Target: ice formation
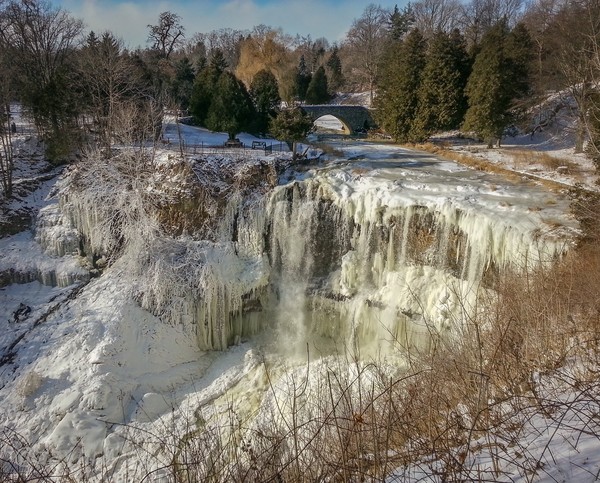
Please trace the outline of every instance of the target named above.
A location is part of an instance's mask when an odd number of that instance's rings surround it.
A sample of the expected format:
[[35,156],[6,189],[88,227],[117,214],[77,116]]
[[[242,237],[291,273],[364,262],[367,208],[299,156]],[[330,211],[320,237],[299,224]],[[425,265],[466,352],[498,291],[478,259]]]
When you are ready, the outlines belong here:
[[16,283],[23,284],[37,281],[45,285],[53,287],[66,287],[81,282],[89,280],[89,271],[82,266],[78,251],[80,237],[78,233],[63,216],[56,203],[52,203],[41,209],[36,221],[35,233],[25,232],[5,238],[0,239],[0,251],[3,255],[0,259],[0,286]]
[[[475,307],[478,292],[489,288],[498,272],[507,268],[518,270],[557,259],[568,247],[574,224],[554,196],[528,187],[501,184],[487,175],[396,148],[353,144],[345,154],[352,161],[333,163],[299,174],[271,190],[248,196],[224,186],[224,205],[217,210],[213,240],[155,237],[151,229],[144,228],[144,242],[135,242],[136,252],[127,255],[138,260],[136,299],[167,323],[194,328],[200,350],[223,349],[265,329],[273,328],[285,346],[301,352],[308,341],[319,338],[326,347],[323,352],[353,348],[373,354],[399,347],[428,348],[439,337],[459,331],[462,317]],[[62,205],[95,251],[118,245],[118,220],[125,220],[129,231],[135,224],[117,211],[133,204],[135,213],[147,211],[134,191],[108,206],[99,206],[75,193],[63,199]],[[109,240],[98,236],[103,231],[110,234]]]

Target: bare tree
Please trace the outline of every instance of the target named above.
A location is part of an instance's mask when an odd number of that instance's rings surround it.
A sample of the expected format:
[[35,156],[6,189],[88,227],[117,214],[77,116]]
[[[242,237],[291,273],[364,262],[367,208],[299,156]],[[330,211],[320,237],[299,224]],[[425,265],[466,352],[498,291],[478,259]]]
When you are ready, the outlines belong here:
[[[11,67],[8,56],[8,47],[5,43],[3,36],[0,36],[0,180],[4,196],[8,199],[12,194],[13,155],[12,146],[12,132],[10,118],[10,102],[12,94],[12,80]],[[4,13],[1,9],[4,2],[0,0],[0,29],[4,29],[6,25]]]
[[9,97],[7,97],[8,92],[5,87],[2,70],[2,65],[0,62],[0,181],[5,198],[9,198],[12,196],[13,180],[13,157],[12,128],[13,124],[11,123]]
[[4,47],[14,73],[13,81],[19,96],[32,113],[36,125],[47,141],[47,155],[57,161],[70,151],[73,140],[68,128],[75,123],[78,112],[77,94],[71,84],[73,53],[81,35],[83,23],[59,8],[53,8],[50,3],[43,0],[9,0],[3,12],[2,25],[0,29],[0,41]]
[[309,71],[314,73],[324,62],[325,56],[330,47],[328,40],[322,37],[313,40],[310,35],[302,36],[297,35],[293,40],[292,46],[295,46],[295,60],[297,63],[301,56],[304,56]]
[[346,37],[345,45],[349,51],[350,56],[354,62],[347,65],[353,65],[355,73],[366,83],[370,92],[371,103],[378,71],[379,61],[385,47],[385,43],[387,36],[387,26],[390,13],[388,10],[374,4],[370,4],[365,9],[361,17],[354,21]]
[[125,52],[121,41],[115,38],[111,32],[105,32],[95,41],[92,35],[88,36],[88,41],[79,54],[79,68],[83,83],[82,87],[88,94],[88,103],[93,121],[99,132],[101,142],[110,148],[112,143],[115,130],[114,123],[120,104],[134,97],[140,84],[139,71],[133,67],[131,60]]
[[50,82],[57,71],[62,67],[73,50],[82,31],[83,23],[79,20],[73,19],[65,10],[52,8],[51,4],[43,0],[13,0],[8,2],[4,12],[4,18],[3,27],[0,31],[0,37],[8,48],[13,50],[18,56],[16,60],[28,74],[34,76],[33,82],[41,81],[45,83]]
[[558,55],[559,70],[562,75],[564,86],[570,93],[576,103],[579,120],[576,132],[575,150],[579,152],[583,151],[586,138],[591,141],[593,149],[595,137],[595,121],[600,115],[600,104],[597,100],[600,86],[600,0],[573,0],[566,3],[557,15],[553,33],[558,40],[559,51]]
[[241,44],[246,37],[251,33],[251,32],[227,28],[222,28],[220,29],[214,30],[205,35],[205,39],[207,48],[207,56],[210,57],[213,52],[218,49],[221,51],[227,64],[232,71],[235,71],[240,58]]
[[414,17],[414,27],[418,28],[426,38],[430,38],[435,32],[440,31],[449,32],[458,26],[461,12],[461,3],[457,0],[420,0],[412,5],[412,13]]
[[184,54],[197,69],[203,62],[205,62],[208,58],[208,54],[205,42],[206,38],[205,34],[201,33],[195,33],[191,38],[187,39],[183,47],[183,52]]
[[477,45],[485,32],[502,20],[506,21],[509,28],[513,27],[519,19],[523,8],[523,0],[471,0],[471,2],[463,6],[461,18],[462,30],[470,46]]
[[555,66],[552,61],[556,58],[553,54],[556,50],[556,40],[552,32],[552,27],[557,14],[566,0],[534,0],[528,5],[523,17],[523,22],[530,34],[535,47],[535,53],[536,55],[534,72],[539,89],[545,89],[555,86],[548,85],[552,80],[552,70]]
[[157,25],[148,25],[150,32],[147,40],[152,44],[153,49],[159,51],[162,57],[168,59],[176,48],[183,46],[185,38],[184,32],[184,28],[181,24],[181,17],[174,13],[166,11],[159,14],[159,21]]
[[[7,54],[8,50],[0,41],[0,181],[2,185],[2,191],[5,197],[9,199],[12,195],[13,179],[13,160],[12,137],[12,129],[10,117],[10,103],[12,94],[11,85],[11,68]],[[3,14],[0,10],[0,16]]]

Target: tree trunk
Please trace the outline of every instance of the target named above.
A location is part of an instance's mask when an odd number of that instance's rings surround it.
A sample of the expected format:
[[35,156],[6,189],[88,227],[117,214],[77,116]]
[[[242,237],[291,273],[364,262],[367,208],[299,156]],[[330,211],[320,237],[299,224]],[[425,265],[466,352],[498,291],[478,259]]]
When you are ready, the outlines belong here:
[[575,147],[575,153],[582,153],[584,150],[584,145],[586,134],[585,120],[579,118],[576,132]]

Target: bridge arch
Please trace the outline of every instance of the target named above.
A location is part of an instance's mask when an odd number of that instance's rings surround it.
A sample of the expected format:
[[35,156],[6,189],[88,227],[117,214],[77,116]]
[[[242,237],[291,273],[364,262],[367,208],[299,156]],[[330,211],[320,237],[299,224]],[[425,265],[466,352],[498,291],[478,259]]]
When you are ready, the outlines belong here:
[[[313,122],[318,128],[333,132],[340,132],[346,134],[351,134],[354,130],[348,125],[348,121],[339,118],[330,114],[326,114],[317,118]],[[341,125],[341,129],[339,128]]]
[[370,110],[363,106],[355,105],[303,105],[299,107],[314,121],[326,115],[330,115],[340,120],[347,129],[350,134],[375,127],[375,123],[371,114]]

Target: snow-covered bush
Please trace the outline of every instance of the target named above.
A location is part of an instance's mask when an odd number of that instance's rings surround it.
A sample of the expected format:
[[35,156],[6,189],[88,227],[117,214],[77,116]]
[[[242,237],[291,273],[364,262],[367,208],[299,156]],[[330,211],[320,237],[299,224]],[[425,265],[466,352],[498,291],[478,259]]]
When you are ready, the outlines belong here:
[[237,254],[233,243],[219,243],[186,239],[157,238],[152,245],[148,247],[147,256],[139,259],[137,270],[137,298],[142,307],[150,310],[164,321],[173,324],[181,324],[194,330],[200,348],[221,350],[238,341],[241,337],[256,332],[258,328],[242,326],[241,320],[244,299],[260,297],[268,282],[268,261],[262,256],[242,257]]
[[152,156],[144,150],[124,150],[109,156],[97,149],[87,152],[83,162],[73,166],[61,183],[60,196],[61,208],[84,237],[90,255],[106,255],[110,260],[114,260],[125,252],[133,259],[147,251],[147,246],[161,232],[154,212],[158,194],[148,192],[148,181],[152,173]]
[[156,163],[151,154],[138,149],[115,152],[110,157],[99,151],[88,152],[84,161],[71,169],[61,184],[60,199],[62,209],[83,236],[87,250],[98,266],[100,261],[110,264],[117,261],[129,278],[132,292],[140,304],[169,324],[182,324],[196,333],[200,347],[206,349],[224,349],[245,335],[255,332],[257,328],[241,326],[243,300],[259,298],[268,282],[268,263],[261,246],[253,250],[243,247],[238,251],[233,238],[254,236],[262,240],[261,232],[248,234],[237,226],[238,211],[244,209],[240,192],[244,190],[261,194],[278,180],[273,166],[259,162],[237,163],[223,159],[180,161]]

